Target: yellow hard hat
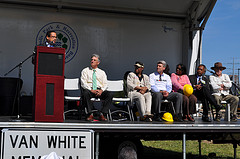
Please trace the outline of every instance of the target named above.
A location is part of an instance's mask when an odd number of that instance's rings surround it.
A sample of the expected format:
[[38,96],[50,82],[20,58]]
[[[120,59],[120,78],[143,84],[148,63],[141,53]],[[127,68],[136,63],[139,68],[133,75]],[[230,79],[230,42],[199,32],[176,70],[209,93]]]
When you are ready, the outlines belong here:
[[193,89],[191,85],[187,84],[185,84],[183,90],[184,95],[189,96],[193,93]]
[[173,117],[171,113],[167,112],[163,114],[162,119],[169,122],[173,122]]

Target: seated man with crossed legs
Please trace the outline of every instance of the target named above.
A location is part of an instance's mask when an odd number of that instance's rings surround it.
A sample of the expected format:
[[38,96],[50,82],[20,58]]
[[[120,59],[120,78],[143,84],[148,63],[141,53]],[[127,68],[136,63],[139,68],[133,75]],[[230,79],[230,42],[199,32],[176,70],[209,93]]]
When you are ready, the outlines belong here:
[[106,121],[105,115],[107,114],[112,102],[112,95],[106,90],[107,88],[107,78],[106,73],[102,70],[97,67],[100,63],[100,59],[99,55],[95,54],[93,54],[91,58],[91,67],[88,67],[82,70],[81,75],[81,85],[83,89],[83,100],[87,108],[88,113],[89,113],[87,118],[85,119],[88,121],[93,121],[94,119],[93,113],[92,110],[94,108],[93,103],[90,98],[99,98],[103,100],[102,107],[100,111],[100,115],[99,120],[102,121]]

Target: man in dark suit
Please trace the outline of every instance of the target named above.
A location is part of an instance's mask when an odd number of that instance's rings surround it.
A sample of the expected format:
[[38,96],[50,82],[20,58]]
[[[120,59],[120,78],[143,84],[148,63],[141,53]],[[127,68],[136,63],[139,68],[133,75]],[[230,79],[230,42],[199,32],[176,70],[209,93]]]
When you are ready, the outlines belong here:
[[197,73],[194,75],[189,76],[190,81],[194,89],[194,95],[202,102],[203,108],[203,113],[202,120],[206,122],[211,122],[211,118],[210,120],[208,116],[209,107],[209,103],[215,106],[217,114],[221,108],[222,107],[218,105],[215,99],[211,94],[209,83],[209,81],[205,75],[204,75],[206,71],[206,66],[202,64],[200,64],[197,69]]
[[[55,31],[48,31],[46,34],[46,41],[44,43],[37,45],[40,46],[53,47],[57,47],[56,46],[55,42],[56,44],[57,35]],[[34,53],[32,57],[32,63],[35,64],[35,54],[37,50],[37,46],[35,46],[34,51]]]

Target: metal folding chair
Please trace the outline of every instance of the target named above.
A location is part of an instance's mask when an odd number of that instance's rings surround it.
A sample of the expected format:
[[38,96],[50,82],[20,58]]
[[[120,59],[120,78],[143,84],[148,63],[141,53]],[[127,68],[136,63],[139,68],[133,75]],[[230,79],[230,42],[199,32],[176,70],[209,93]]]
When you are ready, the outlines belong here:
[[[73,79],[64,79],[64,90],[67,91],[80,91],[79,82],[79,78],[75,78]],[[80,107],[80,103],[81,97],[79,96],[70,96],[66,95],[65,97],[64,95],[64,99],[67,103],[67,107],[68,106],[68,102],[71,101],[76,101],[76,105],[79,107]],[[80,112],[80,108],[78,109],[71,109],[66,111],[65,110],[63,115],[64,117],[64,121],[65,119],[65,114],[69,113],[70,112]]]
[[[109,112],[110,120],[114,120],[112,118],[112,114],[117,113],[124,113],[129,115],[129,119],[132,121],[134,120],[132,111],[130,107],[131,99],[132,98],[126,97],[114,97],[112,101],[115,102],[123,102],[125,103],[121,106],[125,106],[127,108],[126,112],[122,107],[122,109],[118,109],[113,111],[112,112],[110,108]],[[108,80],[108,88],[107,90],[111,92],[122,92],[124,91],[123,80],[119,80],[113,81]]]

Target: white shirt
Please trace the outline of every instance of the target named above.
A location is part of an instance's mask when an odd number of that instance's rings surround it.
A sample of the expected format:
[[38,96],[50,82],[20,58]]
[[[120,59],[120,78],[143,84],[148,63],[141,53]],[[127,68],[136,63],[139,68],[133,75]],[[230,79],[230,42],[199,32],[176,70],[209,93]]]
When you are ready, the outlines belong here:
[[157,72],[155,72],[149,75],[151,87],[151,89],[153,92],[168,91],[170,93],[172,90],[172,82],[170,76],[164,73],[161,76],[161,81],[160,78],[160,74]]
[[151,86],[149,82],[149,77],[147,75],[143,74],[142,75],[143,77],[141,81],[140,80],[138,76],[133,72],[129,73],[129,74],[127,78],[127,84],[128,92],[133,91],[138,91],[133,89],[138,86],[143,87],[147,87],[149,91],[151,88]]
[[[82,88],[90,90],[92,89],[92,81],[93,69],[90,67],[86,67],[88,68],[83,69],[81,73],[81,84]],[[107,78],[106,73],[102,70],[98,68],[95,68],[96,72],[97,86],[98,89],[102,89],[104,92],[107,88]]]
[[[214,91],[213,95],[218,95],[220,96],[221,94],[225,95],[229,95],[229,89],[231,88],[232,84],[228,75],[226,74],[222,74],[220,77],[216,75],[211,75],[210,78],[210,84],[211,84],[213,88],[213,93]],[[226,89],[220,90],[219,89],[221,88],[221,84],[223,84],[225,88]]]

